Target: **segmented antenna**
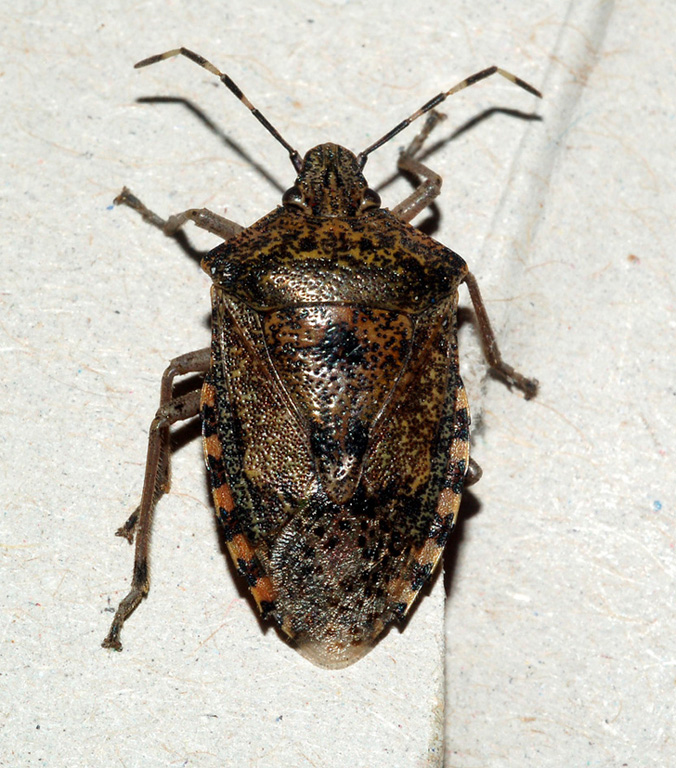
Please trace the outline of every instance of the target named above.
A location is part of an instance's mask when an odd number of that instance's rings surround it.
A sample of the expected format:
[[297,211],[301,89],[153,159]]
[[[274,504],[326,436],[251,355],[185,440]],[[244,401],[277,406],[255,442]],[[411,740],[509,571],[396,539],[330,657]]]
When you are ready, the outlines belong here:
[[450,96],[495,74],[500,75],[537,97],[542,99],[542,94],[535,88],[520,78],[505,70],[494,65],[461,81],[447,91],[439,94],[430,100],[415,112],[397,125],[382,137],[360,153],[357,157],[360,168],[364,168],[368,155],[380,147],[406,128],[413,122],[423,115],[436,107]]
[[266,129],[288,152],[292,163],[297,172],[302,171],[302,159],[298,151],[293,148],[259,110],[254,106],[231,78],[227,74],[220,71],[210,62],[200,55],[184,47],[180,47],[166,52],[149,57],[135,64],[135,68],[141,68],[180,55],[184,56],[218,77],[223,83],[250,111],[254,116]]
[[[247,108],[264,127],[287,151],[294,167],[299,174],[302,170],[303,164],[300,155],[268,120],[249,100],[237,85],[227,74],[220,71],[210,62],[200,55],[184,47],[180,47],[144,59],[135,64],[135,68],[141,68],[181,54],[219,78],[223,83]],[[382,146],[420,117],[434,108],[452,95],[493,75],[498,74],[537,97],[542,99],[542,94],[535,88],[520,78],[505,70],[494,65],[462,80],[450,89],[437,95],[375,142],[357,155],[360,169],[364,167],[369,154]]]

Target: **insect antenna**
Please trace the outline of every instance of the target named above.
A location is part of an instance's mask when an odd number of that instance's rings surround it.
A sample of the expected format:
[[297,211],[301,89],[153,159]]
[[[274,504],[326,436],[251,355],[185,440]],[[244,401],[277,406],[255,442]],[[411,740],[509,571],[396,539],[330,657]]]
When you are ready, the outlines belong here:
[[439,94],[430,100],[407,118],[401,122],[383,136],[360,153],[357,158],[360,168],[364,168],[368,155],[380,147],[406,128],[413,122],[423,115],[436,107],[450,96],[472,85],[493,75],[498,74],[537,97],[542,99],[542,94],[535,88],[520,78],[505,70],[493,65],[461,81],[447,91]]
[[140,61],[133,66],[137,69],[180,55],[184,56],[218,77],[223,83],[250,111],[254,116],[279,143],[288,151],[290,159],[297,172],[302,171],[302,160],[300,155],[282,136],[267,119],[249,100],[236,84],[227,74],[222,72],[206,59],[200,55],[184,47],[180,47],[160,54],[154,55]]

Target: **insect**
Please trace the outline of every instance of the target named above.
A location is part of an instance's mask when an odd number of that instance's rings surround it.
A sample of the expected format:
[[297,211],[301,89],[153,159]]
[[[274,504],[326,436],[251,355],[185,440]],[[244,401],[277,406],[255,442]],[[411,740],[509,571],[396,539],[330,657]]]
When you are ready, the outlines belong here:
[[[502,360],[477,283],[461,257],[408,224],[439,195],[442,179],[419,160],[422,145],[441,116],[433,109],[451,95],[496,73],[538,97],[540,93],[521,79],[493,65],[433,98],[358,155],[331,142],[315,146],[302,157],[252,104],[233,81],[198,54],[182,47],[140,61],[137,69],[181,54],[217,76],[286,150],[298,176],[277,208],[246,229],[205,209],[191,209],[163,220],[125,188],[114,202],[131,207],[171,237],[189,220],[225,241],[203,257],[202,267],[212,279],[212,345],[173,359],[161,379],[160,406],[150,426],[142,502],[116,534],[136,543],[131,590],[120,603],[103,646],[119,650],[122,626],[149,591],[150,532],[155,504],[169,486],[169,426],[201,414],[205,459],[215,507],[233,560],[264,617],[273,618],[301,653],[320,667],[344,668],[366,654],[387,625],[404,617],[438,562],[457,515],[463,486],[477,480],[481,470],[469,460],[469,410],[458,366],[456,311],[460,283],[468,287],[488,364],[528,399],[537,393],[537,381],[523,376]],[[361,173],[369,155],[428,112],[422,131],[399,157],[398,168],[418,180],[412,193],[389,211]],[[203,374],[202,388],[174,397],[174,378],[187,373]]]

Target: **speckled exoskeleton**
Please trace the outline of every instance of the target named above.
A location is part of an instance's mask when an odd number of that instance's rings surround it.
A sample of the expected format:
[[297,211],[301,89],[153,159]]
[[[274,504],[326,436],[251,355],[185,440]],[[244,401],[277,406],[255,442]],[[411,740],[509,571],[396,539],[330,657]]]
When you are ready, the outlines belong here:
[[[131,541],[136,532],[136,549],[131,592],[121,601],[103,646],[120,650],[120,628],[149,591],[148,557],[153,509],[169,482],[169,426],[175,422],[201,414],[205,458],[216,511],[237,570],[245,578],[263,616],[273,618],[299,651],[317,665],[339,669],[366,654],[388,623],[404,617],[439,560],[458,511],[462,490],[481,473],[469,459],[469,410],[457,360],[456,315],[459,285],[467,284],[489,365],[530,399],[538,386],[502,361],[476,281],[459,255],[412,227],[409,222],[438,196],[442,179],[418,160],[423,143],[440,116],[432,109],[453,93],[497,73],[539,97],[535,88],[500,68],[490,67],[436,96],[359,155],[330,142],[310,149],[302,159],[228,77],[196,53],[181,48],[142,60],[137,68],[182,54],[217,76],[287,150],[298,176],[276,209],[246,229],[205,209],[192,209],[162,220],[125,188],[114,202],[128,205],[170,236],[189,220],[225,241],[202,259],[202,268],[212,277],[212,347],[175,358],[162,376],[160,407],[151,426],[142,502],[118,533]],[[388,211],[362,174],[368,155],[425,113],[430,113],[422,131],[399,159],[399,168],[420,181],[411,195]],[[176,375],[204,373],[202,388],[175,397],[172,389]]]

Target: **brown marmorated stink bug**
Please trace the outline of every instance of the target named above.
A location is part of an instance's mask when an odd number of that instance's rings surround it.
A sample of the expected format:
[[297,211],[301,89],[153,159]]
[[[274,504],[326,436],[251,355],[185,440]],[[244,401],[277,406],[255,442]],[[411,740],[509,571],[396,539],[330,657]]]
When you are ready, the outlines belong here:
[[[189,220],[225,240],[202,259],[202,267],[212,278],[212,345],[173,359],[162,376],[160,405],[150,428],[144,485],[140,504],[117,534],[136,543],[131,591],[120,603],[103,646],[119,650],[121,627],[149,591],[149,545],[154,506],[169,486],[169,426],[201,414],[205,458],[215,507],[236,569],[246,580],[263,616],[273,618],[301,653],[318,666],[340,669],[365,655],[390,621],[401,620],[434,570],[456,518],[463,486],[477,480],[481,470],[469,461],[469,407],[459,372],[456,330],[458,287],[467,284],[488,364],[529,399],[538,385],[502,361],[476,281],[461,257],[408,224],[440,193],[441,178],[418,160],[424,141],[440,115],[432,110],[447,97],[496,73],[535,95],[541,94],[521,79],[492,65],[429,101],[358,155],[331,142],[314,147],[302,158],[251,103],[231,79],[198,54],[181,47],[140,61],[137,68],[182,54],[218,77],[287,151],[298,176],[279,206],[247,229],[206,209],[191,209],[162,220],[125,188],[114,202],[130,206],[171,237]],[[430,113],[422,131],[399,157],[398,168],[419,180],[414,192],[389,211],[361,173],[369,155],[425,113]],[[176,375],[203,373],[201,388],[175,397],[172,391]]]

